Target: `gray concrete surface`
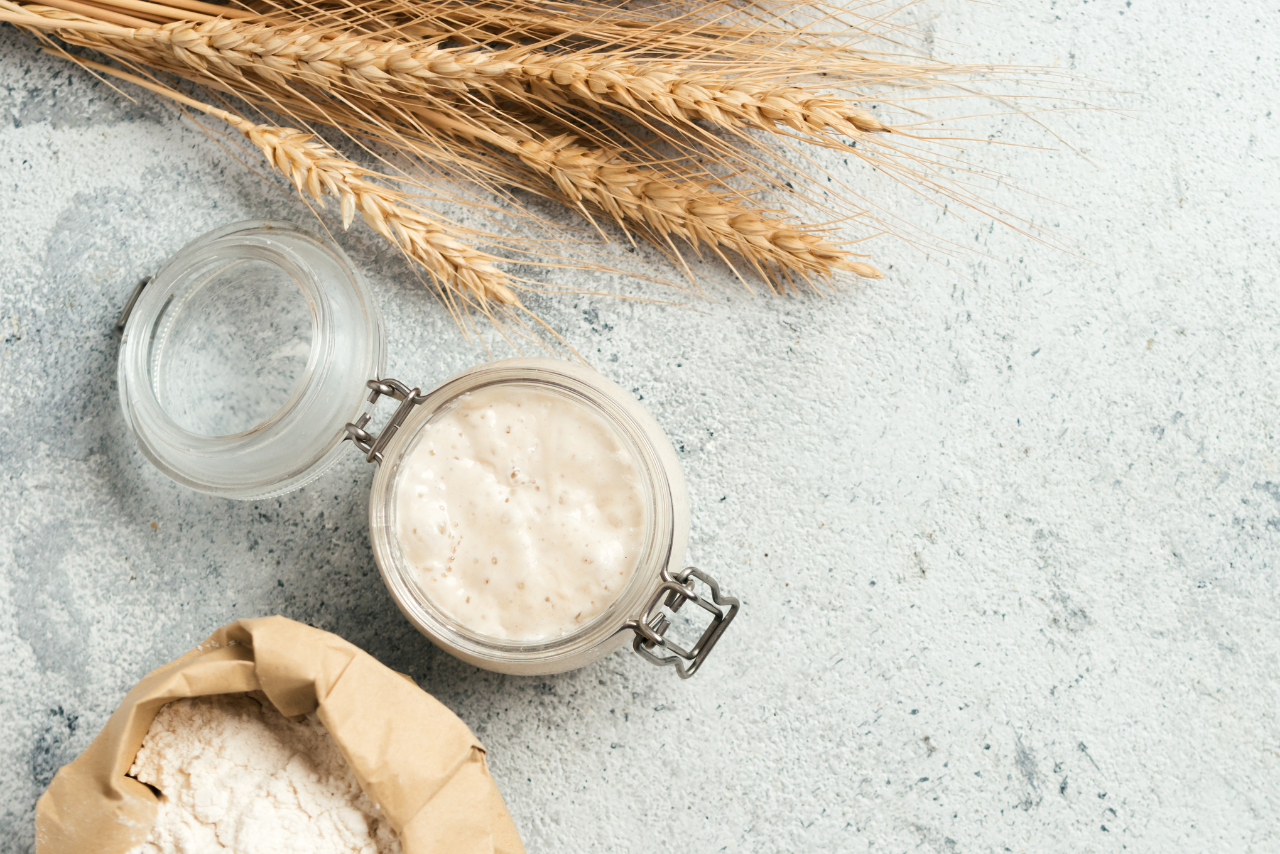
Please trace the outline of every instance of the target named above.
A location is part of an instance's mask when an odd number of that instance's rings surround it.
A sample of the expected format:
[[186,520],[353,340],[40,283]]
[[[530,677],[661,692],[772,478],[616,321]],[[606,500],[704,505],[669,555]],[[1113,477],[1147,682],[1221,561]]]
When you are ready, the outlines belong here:
[[[889,278],[824,299],[749,297],[718,271],[696,310],[600,297],[558,297],[541,303],[544,315],[605,373],[640,395],[679,447],[695,504],[691,557],[744,599],[744,612],[702,676],[684,683],[626,653],[557,678],[509,678],[474,670],[435,650],[395,612],[373,566],[364,522],[371,471],[354,456],[317,483],[275,500],[239,504],[200,496],[163,479],[134,448],[117,407],[112,320],[131,283],[201,231],[264,214],[307,223],[306,209],[263,184],[202,132],[144,95],[132,101],[0,27],[0,851],[31,851],[33,803],[54,772],[87,744],[132,682],[232,618],[279,613],[335,631],[408,674],[458,712],[489,747],[493,769],[531,852],[1280,852],[1280,440],[1279,117],[1280,17],[1274,3],[1033,0],[1001,6],[930,0],[913,13],[956,56],[1058,65],[1098,84],[1092,100],[1134,110],[1058,115],[1053,125],[1086,154],[972,145],[965,156],[1009,174],[1032,195],[997,194],[1073,252],[895,197],[919,223],[975,251],[940,263],[889,239],[870,243]],[[344,244],[369,274],[387,315],[391,374],[429,382],[486,357],[481,344],[464,342],[398,259],[359,229]],[[995,119],[979,125],[999,141],[1057,145],[1033,124]],[[657,287],[632,282],[631,293],[662,297]]]

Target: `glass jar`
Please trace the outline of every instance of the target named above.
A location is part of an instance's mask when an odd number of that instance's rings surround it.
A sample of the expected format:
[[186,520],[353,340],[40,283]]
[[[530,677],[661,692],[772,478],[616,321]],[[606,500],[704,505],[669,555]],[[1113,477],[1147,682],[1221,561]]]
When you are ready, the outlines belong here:
[[119,324],[123,334],[118,366],[118,388],[125,417],[144,454],[166,475],[197,490],[229,498],[256,499],[298,488],[323,473],[342,454],[346,423],[359,419],[368,408],[363,384],[385,370],[385,338],[381,316],[363,278],[337,246],[283,222],[251,221],[216,229],[185,246],[131,299]]
[[[689,501],[679,462],[661,427],[629,394],[591,368],[552,359],[513,359],[480,365],[457,375],[426,393],[383,376],[385,355],[382,320],[364,280],[337,245],[286,223],[253,221],[217,229],[186,246],[134,294],[121,317],[120,394],[127,421],[145,455],[167,475],[191,488],[230,498],[257,498],[292,490],[321,475],[349,440],[378,466],[371,491],[370,522],[374,556],[393,599],[412,624],[444,650],[478,667],[514,674],[545,674],[581,667],[630,642],[635,650],[654,663],[674,666],[683,678],[696,672],[740,607],[737,600],[721,595],[715,581],[695,568],[680,569],[689,533]],[[481,635],[448,616],[427,596],[401,552],[396,530],[396,486],[401,467],[423,429],[470,391],[496,386],[529,388],[559,396],[599,414],[630,453],[641,483],[645,513],[643,551],[623,591],[601,614],[566,635],[536,642],[518,642]],[[709,618],[694,644],[681,647],[669,633],[673,612],[692,600]],[[369,431],[375,404],[385,396],[400,403],[377,436]]]

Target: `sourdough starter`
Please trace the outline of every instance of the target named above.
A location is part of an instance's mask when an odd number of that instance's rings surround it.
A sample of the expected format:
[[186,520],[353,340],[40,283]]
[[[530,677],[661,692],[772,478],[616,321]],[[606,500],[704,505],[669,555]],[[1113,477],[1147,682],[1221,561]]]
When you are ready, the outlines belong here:
[[465,394],[421,430],[399,473],[395,491],[396,528],[402,552],[424,592],[442,611],[473,632],[495,638],[522,641],[548,640],[571,632],[605,610],[620,595],[636,566],[645,538],[644,492],[632,454],[605,418],[584,404],[529,386],[496,384]]

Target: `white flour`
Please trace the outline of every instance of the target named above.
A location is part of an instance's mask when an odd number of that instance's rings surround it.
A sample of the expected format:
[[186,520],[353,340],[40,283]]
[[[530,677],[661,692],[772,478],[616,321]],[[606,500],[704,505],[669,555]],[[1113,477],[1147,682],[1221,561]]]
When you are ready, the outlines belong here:
[[398,839],[376,805],[363,793],[332,738],[317,719],[295,724],[284,717],[259,693],[215,696],[176,701],[163,707],[149,730],[129,774],[163,792],[155,824],[146,842],[132,849],[129,854],[358,854],[401,854]]

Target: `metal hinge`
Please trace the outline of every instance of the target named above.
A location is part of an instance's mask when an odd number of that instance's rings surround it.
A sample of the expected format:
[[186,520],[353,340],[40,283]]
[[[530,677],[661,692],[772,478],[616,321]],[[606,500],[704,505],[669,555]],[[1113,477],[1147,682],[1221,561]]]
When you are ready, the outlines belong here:
[[365,413],[355,422],[346,424],[347,437],[365,454],[367,462],[380,463],[384,460],[382,452],[414,407],[426,400],[426,396],[417,388],[410,388],[396,379],[368,380],[367,387],[373,391],[367,401],[375,405],[381,396],[390,396],[401,403],[377,436],[364,430],[372,418],[372,411]]
[[128,320],[134,308],[144,289],[153,281],[153,277],[147,277],[140,280],[134,289],[123,308],[118,318],[115,326],[115,330],[118,335],[123,335],[124,330]]

